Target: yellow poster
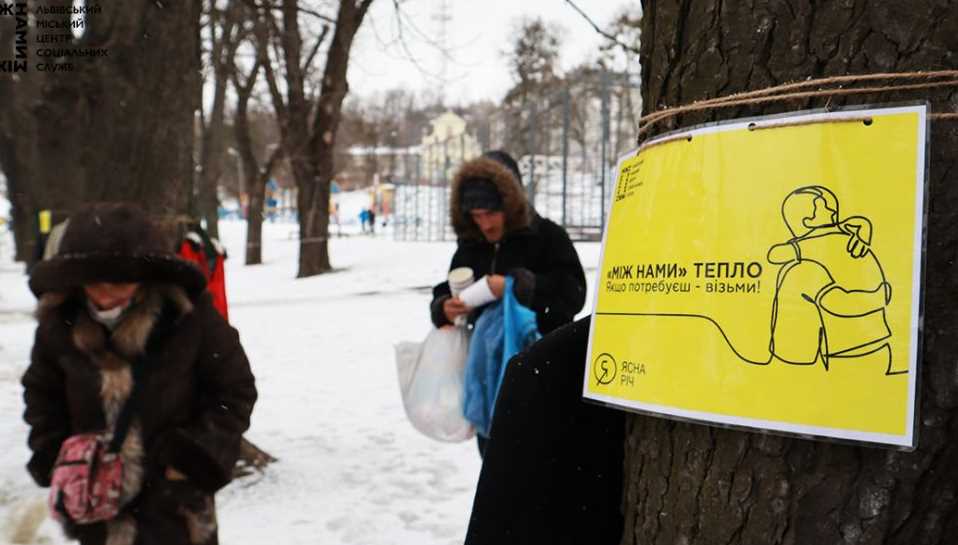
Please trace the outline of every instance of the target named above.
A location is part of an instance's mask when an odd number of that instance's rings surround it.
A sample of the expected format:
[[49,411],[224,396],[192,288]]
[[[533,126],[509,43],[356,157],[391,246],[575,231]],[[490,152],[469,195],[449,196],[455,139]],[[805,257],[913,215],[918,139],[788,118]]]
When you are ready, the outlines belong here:
[[753,119],[696,129],[649,143],[621,160],[603,245],[584,386],[584,397],[629,409],[704,422],[913,448],[922,287],[926,110],[924,105]]

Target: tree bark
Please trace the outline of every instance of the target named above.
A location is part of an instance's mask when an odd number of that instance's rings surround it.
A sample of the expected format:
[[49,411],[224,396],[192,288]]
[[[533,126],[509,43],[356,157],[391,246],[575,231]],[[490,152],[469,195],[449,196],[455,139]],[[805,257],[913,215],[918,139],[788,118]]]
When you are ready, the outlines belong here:
[[222,172],[222,164],[225,128],[226,91],[229,84],[230,69],[239,43],[239,35],[235,30],[239,23],[241,4],[232,2],[224,11],[218,10],[215,5],[211,5],[210,40],[211,47],[210,58],[210,66],[212,70],[214,87],[213,98],[209,119],[204,123],[202,136],[200,166],[200,185],[198,193],[199,215],[206,221],[206,230],[212,238],[219,238],[218,227],[218,218],[219,204],[217,191]]
[[[27,196],[20,180],[16,141],[12,135],[3,130],[5,118],[4,114],[0,111],[0,169],[5,175],[7,182],[7,195],[11,205],[10,227],[13,233],[14,243],[14,260],[22,262],[29,260],[28,256],[33,255],[33,251],[35,236],[35,228],[31,228],[30,218],[27,211],[33,209],[25,201]],[[7,103],[3,94],[5,88],[4,83],[0,80],[0,103]],[[0,28],[0,43],[7,43],[3,32]]]
[[[748,433],[632,415],[627,423],[624,544],[658,545],[755,544],[941,545],[958,543],[958,342],[958,309],[952,301],[958,288],[958,267],[953,256],[958,245],[958,183],[958,122],[936,120],[931,127],[928,236],[923,360],[920,372],[918,449],[910,453]],[[643,97],[645,111],[811,77],[863,73],[958,69],[958,18],[955,3],[931,0],[905,2],[827,2],[764,0],[744,2],[682,0],[674,2],[643,2],[642,43]],[[831,100],[832,105],[928,98],[934,111],[954,111],[958,102],[958,89],[937,89],[917,94],[890,94]],[[682,126],[732,117],[825,106],[825,99],[686,115],[671,126]]]
[[312,124],[307,165],[303,165],[304,175],[309,176],[310,187],[300,187],[298,198],[299,202],[301,239],[298,277],[306,277],[331,270],[328,249],[330,188],[334,173],[335,147],[335,138],[341,118],[342,104],[348,91],[346,76],[353,40],[373,0],[361,0],[358,5],[352,0],[341,0],[332,41],[329,49],[323,75],[320,95]]
[[[73,72],[42,72],[33,65],[42,59],[32,56],[29,71],[18,79],[6,77],[0,81],[0,95],[5,107],[0,126],[14,131],[16,146],[12,183],[22,198],[16,199],[24,218],[33,218],[39,209],[53,209],[55,218],[66,215],[82,203],[93,201],[131,201],[172,222],[187,211],[188,193],[192,185],[193,119],[199,67],[199,3],[182,0],[169,2],[95,3],[102,11],[86,16],[84,36],[66,44],[57,44],[57,48],[102,48],[108,51],[107,56],[60,60],[73,63]],[[43,7],[72,6],[71,0],[42,1]],[[44,19],[69,23],[71,15],[43,15]],[[31,56],[37,53],[31,33]],[[38,3],[32,2],[30,9],[34,11]]]
[[233,66],[233,81],[237,96],[237,107],[234,119],[235,135],[239,154],[243,163],[244,180],[249,196],[247,212],[247,240],[245,252],[245,265],[262,264],[262,226],[264,214],[265,188],[275,166],[282,154],[283,146],[276,145],[271,151],[265,165],[261,167],[254,151],[248,108],[249,103],[261,66],[258,60],[249,76],[241,83],[237,68]]

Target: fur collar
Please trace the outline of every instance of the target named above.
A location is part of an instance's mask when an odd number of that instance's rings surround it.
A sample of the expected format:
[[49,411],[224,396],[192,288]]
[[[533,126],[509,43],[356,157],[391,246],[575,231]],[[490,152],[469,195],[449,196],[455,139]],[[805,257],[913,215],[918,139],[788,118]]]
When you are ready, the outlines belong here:
[[[134,301],[111,333],[95,321],[80,302],[82,295],[59,292],[49,292],[42,295],[37,308],[37,319],[42,323],[50,320],[69,304],[78,305],[71,331],[71,339],[76,348],[89,355],[98,366],[109,369],[115,369],[143,354],[149,338],[166,305],[173,309],[178,319],[192,312],[194,306],[183,289],[175,285],[144,285],[135,296]],[[108,344],[113,350],[107,350]]]

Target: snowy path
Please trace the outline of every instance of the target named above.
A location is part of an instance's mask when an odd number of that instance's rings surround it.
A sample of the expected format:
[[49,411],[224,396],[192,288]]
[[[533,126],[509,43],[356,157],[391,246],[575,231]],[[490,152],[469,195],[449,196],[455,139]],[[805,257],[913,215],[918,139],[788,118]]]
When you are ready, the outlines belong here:
[[[430,327],[427,307],[430,294],[423,287],[443,278],[454,244],[396,243],[386,238],[357,237],[333,240],[330,249],[337,273],[295,281],[297,244],[287,236],[293,225],[267,223],[264,238],[265,265],[243,267],[244,223],[223,223],[223,240],[232,252],[227,275],[232,323],[238,328],[256,374],[260,395],[248,438],[281,460],[261,475],[234,482],[217,496],[221,528],[221,542],[228,545],[275,543],[447,545],[462,543],[480,465],[474,442],[446,445],[423,437],[408,424],[403,413],[393,361],[393,343],[402,340],[420,340]],[[34,326],[30,313],[34,303],[24,283],[21,268],[9,263],[9,256],[0,256],[0,425],[0,501],[0,544],[11,539],[12,521],[45,496],[22,470],[27,457],[19,377],[27,362]],[[55,525],[46,521],[34,543],[64,543]],[[578,247],[587,270],[594,268],[598,250],[594,243]]]

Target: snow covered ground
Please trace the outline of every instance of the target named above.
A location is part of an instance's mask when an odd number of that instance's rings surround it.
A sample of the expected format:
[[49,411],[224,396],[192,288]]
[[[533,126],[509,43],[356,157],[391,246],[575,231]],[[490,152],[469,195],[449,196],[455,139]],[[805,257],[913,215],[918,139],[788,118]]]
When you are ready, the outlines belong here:
[[[480,465],[475,443],[440,444],[417,433],[406,420],[399,395],[392,346],[400,340],[422,340],[430,326],[428,316],[429,286],[443,277],[455,245],[451,243],[395,243],[390,233],[333,239],[330,250],[336,273],[296,281],[297,251],[293,224],[271,223],[264,224],[264,265],[244,267],[245,223],[221,222],[224,242],[231,251],[227,275],[231,318],[251,359],[260,394],[248,438],[280,459],[264,473],[235,482],[217,495],[222,541],[225,545],[300,544],[363,544],[449,545],[463,542]],[[45,492],[34,485],[23,468],[28,456],[19,380],[28,360],[34,325],[31,315],[34,301],[26,286],[22,265],[11,263],[11,241],[0,242],[0,416],[0,463],[0,543],[11,542],[24,512],[42,512]],[[65,544],[54,522],[46,520],[30,543]],[[580,244],[578,248],[591,285],[598,256],[598,244]]]

